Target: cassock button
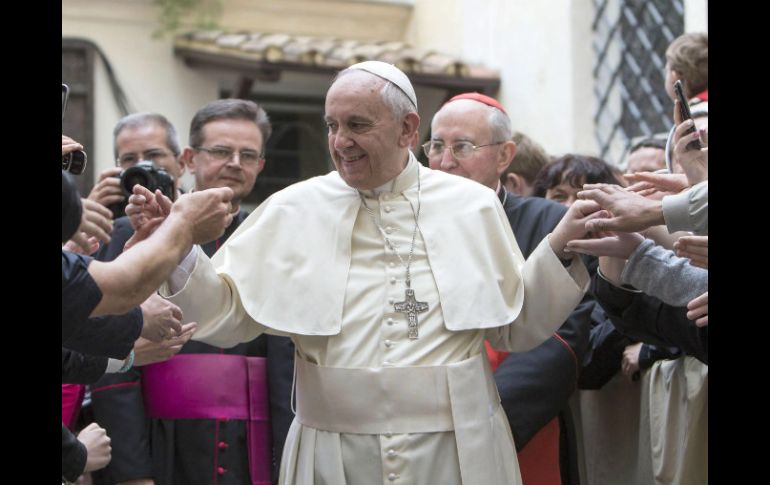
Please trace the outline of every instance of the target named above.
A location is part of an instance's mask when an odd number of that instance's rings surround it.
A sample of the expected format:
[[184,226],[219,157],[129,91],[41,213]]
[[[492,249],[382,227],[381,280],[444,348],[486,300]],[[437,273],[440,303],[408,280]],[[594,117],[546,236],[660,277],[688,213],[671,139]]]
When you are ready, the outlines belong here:
[[218,467],[217,469],[217,473],[220,475],[224,475],[226,471],[227,470],[223,467]]
[[388,318],[387,320],[387,324],[389,325],[393,325],[394,323],[394,322],[393,318]]
[[226,442],[220,441],[218,444],[218,448],[221,450],[226,450],[229,446]]
[[389,297],[388,299],[388,303],[392,305],[393,303],[394,305],[395,299],[394,297],[393,297]]
[[394,481],[396,480],[398,476],[394,473],[389,473],[388,478],[390,481]]
[[390,280],[390,284],[395,285],[397,281],[395,277],[391,277]]
[[389,266],[390,268],[394,268],[395,266],[395,262],[391,261],[390,263],[389,261]]
[[386,213],[390,213],[392,211],[392,207],[388,205],[387,207],[386,205],[384,209]]
[[384,345],[389,348],[393,345],[392,341],[388,339],[384,341]]
[[387,451],[387,455],[390,457],[394,457],[396,454],[395,450],[394,449],[390,449]]
[[386,438],[391,438],[392,436],[392,432],[388,432],[384,433],[384,435]]
[[387,234],[391,234],[394,230],[393,227],[389,226],[388,225],[385,229],[385,231]]

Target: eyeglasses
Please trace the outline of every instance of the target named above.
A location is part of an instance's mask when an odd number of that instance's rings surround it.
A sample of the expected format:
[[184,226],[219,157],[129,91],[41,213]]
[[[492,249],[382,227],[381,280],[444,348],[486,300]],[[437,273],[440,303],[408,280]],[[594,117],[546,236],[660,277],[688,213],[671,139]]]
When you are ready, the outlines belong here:
[[[236,151],[229,147],[204,147],[193,147],[194,150],[207,152],[215,161],[222,162],[228,162],[234,158]],[[239,162],[244,165],[256,165],[264,158],[263,154],[255,151],[246,149],[238,152]]]
[[165,158],[173,155],[173,153],[160,149],[150,149],[139,154],[135,153],[126,153],[121,155],[117,158],[117,162],[120,166],[124,166],[128,165],[132,166],[142,160],[147,160],[154,163]]
[[459,141],[447,146],[442,141],[431,140],[422,145],[425,155],[429,158],[442,156],[444,152],[445,148],[449,148],[453,156],[458,160],[465,159],[473,155],[474,152],[479,149],[484,147],[498,145],[506,142],[503,141],[483,145],[475,145],[466,141]]

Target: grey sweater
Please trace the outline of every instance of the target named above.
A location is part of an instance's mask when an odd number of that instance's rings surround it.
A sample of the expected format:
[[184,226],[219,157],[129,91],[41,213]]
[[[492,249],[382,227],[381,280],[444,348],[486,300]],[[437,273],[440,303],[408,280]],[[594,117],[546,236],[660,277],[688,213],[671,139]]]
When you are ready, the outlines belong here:
[[708,291],[708,270],[690,265],[689,259],[677,257],[673,252],[655,244],[652,240],[645,239],[630,256],[621,275],[621,283],[631,285],[635,288],[657,298],[670,305],[677,306],[686,306],[689,301]]

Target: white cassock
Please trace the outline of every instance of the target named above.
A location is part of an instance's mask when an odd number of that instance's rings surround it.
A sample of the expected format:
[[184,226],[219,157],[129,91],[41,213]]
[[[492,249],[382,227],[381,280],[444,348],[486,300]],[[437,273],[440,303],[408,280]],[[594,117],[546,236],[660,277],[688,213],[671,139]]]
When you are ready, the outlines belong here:
[[[482,341],[488,339],[496,348],[523,352],[540,344],[556,330],[580,301],[588,285],[588,274],[578,257],[565,269],[545,238],[525,264],[495,192],[475,182],[420,166],[421,212],[411,268],[412,284],[417,300],[427,302],[430,310],[419,314],[419,339],[408,339],[406,314],[394,312],[393,303],[405,300],[405,268],[387,246],[355,190],[345,184],[336,172],[301,182],[273,195],[252,213],[210,261],[200,250],[194,268],[184,287],[169,299],[182,308],[187,321],[198,321],[197,340],[224,347],[253,339],[262,332],[291,336],[296,346],[296,418],[289,432],[282,459],[280,484],[317,484],[515,484],[521,481],[512,437],[486,358]],[[381,191],[366,191],[368,204],[406,262],[411,242],[417,198],[417,161],[410,152],[407,168]]]

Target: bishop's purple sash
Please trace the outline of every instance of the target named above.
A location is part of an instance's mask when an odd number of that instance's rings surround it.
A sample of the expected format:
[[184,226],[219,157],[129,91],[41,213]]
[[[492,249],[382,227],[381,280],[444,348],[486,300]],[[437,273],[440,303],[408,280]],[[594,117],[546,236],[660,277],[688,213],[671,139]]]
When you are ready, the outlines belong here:
[[144,366],[142,372],[142,385],[147,416],[159,419],[231,419],[247,421],[247,439],[251,480],[253,485],[270,485],[271,455],[268,390],[265,358],[222,354],[180,354],[164,362]]

